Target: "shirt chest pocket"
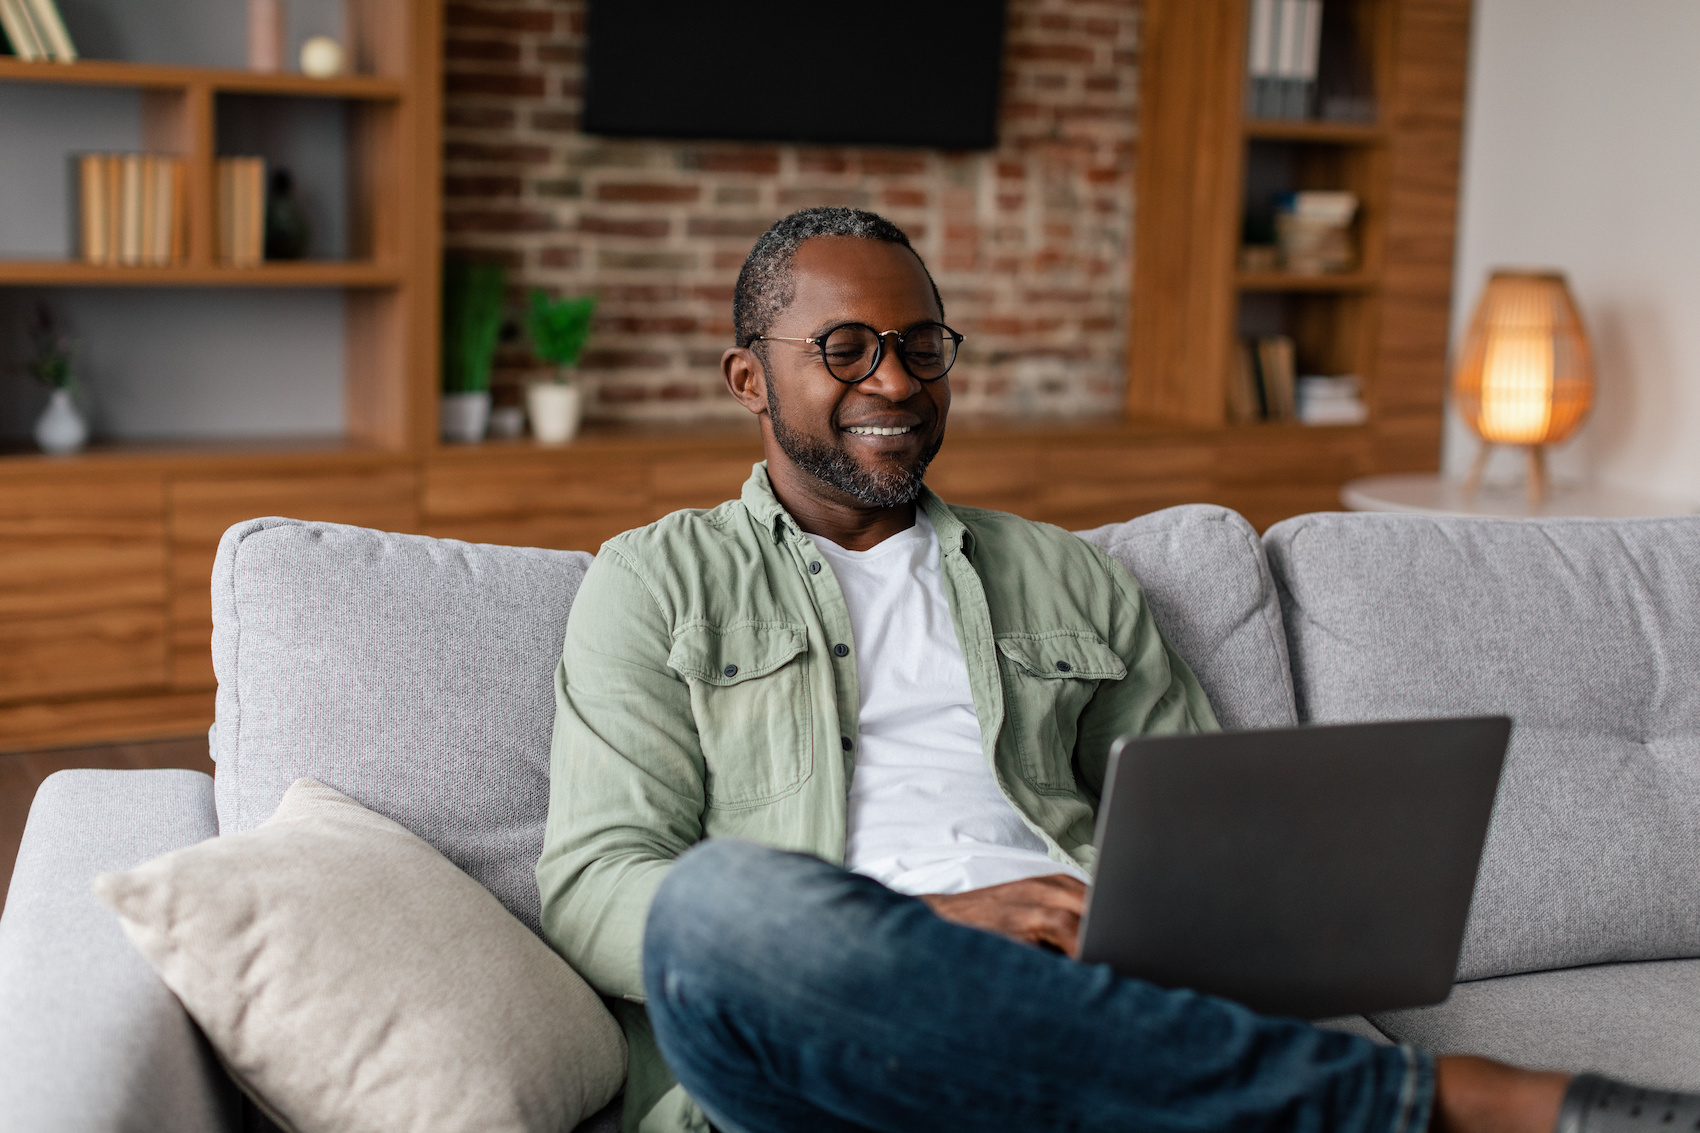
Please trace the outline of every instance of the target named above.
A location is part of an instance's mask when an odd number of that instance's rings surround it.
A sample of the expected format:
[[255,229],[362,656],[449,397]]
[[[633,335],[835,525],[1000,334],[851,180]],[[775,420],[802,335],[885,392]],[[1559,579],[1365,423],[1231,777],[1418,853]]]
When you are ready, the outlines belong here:
[[1124,662],[1096,635],[1088,631],[1057,631],[1046,633],[1000,634],[996,638],[1005,699],[1005,728],[1011,732],[1020,756],[1022,776],[1036,789],[1049,793],[1072,793],[1075,789],[1072,760],[1081,714],[1103,680],[1120,680],[1128,674]]
[[697,623],[677,631],[667,665],[687,680],[706,771],[706,793],[710,804],[719,808],[753,807],[794,792],[811,775],[813,760],[806,629],[800,624],[764,622],[717,626]]

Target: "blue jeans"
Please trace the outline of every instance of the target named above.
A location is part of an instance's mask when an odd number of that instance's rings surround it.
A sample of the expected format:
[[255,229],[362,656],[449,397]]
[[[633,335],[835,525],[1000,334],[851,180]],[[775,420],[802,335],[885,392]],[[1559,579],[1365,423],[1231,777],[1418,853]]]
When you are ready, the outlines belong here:
[[1178,1131],[1252,1130],[1423,1133],[1428,1124],[1434,1081],[1430,1056],[1285,1019],[1263,1017],[1229,1001],[1187,991],[1172,991],[940,919],[924,903],[817,859],[735,841],[709,841],[683,855],[659,889],[647,921],[643,961],[648,1014],[662,1053],[679,1081],[717,1127],[727,1133],[849,1133],[853,1131]]

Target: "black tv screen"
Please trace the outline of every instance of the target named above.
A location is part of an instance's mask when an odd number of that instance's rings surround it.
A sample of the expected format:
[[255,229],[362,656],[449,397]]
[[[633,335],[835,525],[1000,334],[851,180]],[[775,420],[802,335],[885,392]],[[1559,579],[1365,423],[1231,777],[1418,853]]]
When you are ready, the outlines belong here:
[[861,0],[855,3],[792,0],[591,0],[588,11],[583,127],[586,133],[627,137],[692,138],[934,147],[965,150],[995,147],[1005,0]]

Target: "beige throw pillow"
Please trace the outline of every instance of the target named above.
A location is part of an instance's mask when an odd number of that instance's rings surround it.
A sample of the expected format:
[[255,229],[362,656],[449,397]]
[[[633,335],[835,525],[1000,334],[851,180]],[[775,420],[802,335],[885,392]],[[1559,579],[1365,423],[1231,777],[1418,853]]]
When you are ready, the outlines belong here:
[[626,1068],[626,1047],[615,1021],[581,978],[486,891],[423,840],[329,787],[305,778],[292,785],[273,816],[258,827],[164,855],[128,872],[98,876],[94,889],[203,1030],[237,1081],[273,1119],[298,1133],[416,1130],[567,1131],[608,1102],[620,1088]]

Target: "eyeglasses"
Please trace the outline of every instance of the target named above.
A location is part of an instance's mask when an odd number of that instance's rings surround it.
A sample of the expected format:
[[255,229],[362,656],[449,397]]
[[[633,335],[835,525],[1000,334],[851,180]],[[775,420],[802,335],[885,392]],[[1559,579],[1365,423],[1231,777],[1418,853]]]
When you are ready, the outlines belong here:
[[833,378],[848,385],[858,383],[873,375],[882,361],[887,336],[896,337],[896,353],[906,372],[921,382],[932,382],[944,377],[952,367],[964,337],[941,323],[924,321],[902,332],[894,330],[879,332],[867,324],[847,323],[832,328],[820,336],[807,338],[755,335],[745,345],[761,340],[801,342],[818,347],[824,365]]

